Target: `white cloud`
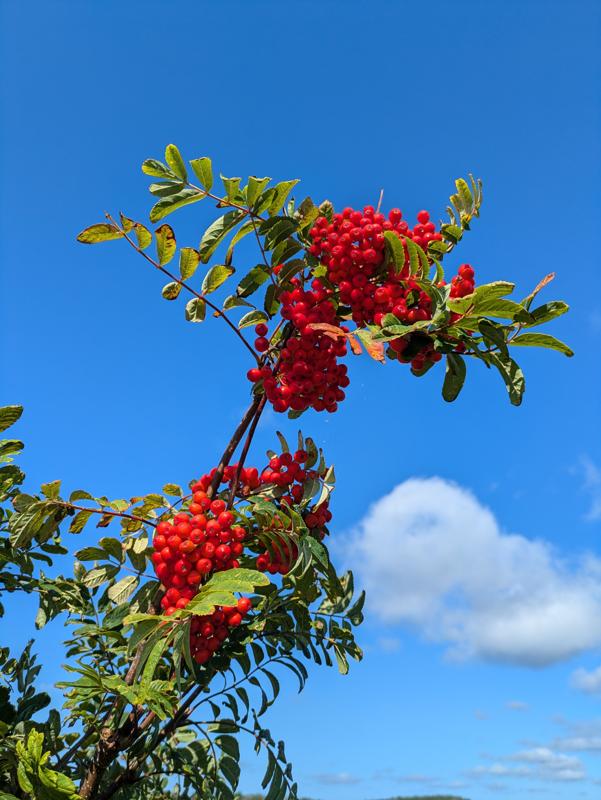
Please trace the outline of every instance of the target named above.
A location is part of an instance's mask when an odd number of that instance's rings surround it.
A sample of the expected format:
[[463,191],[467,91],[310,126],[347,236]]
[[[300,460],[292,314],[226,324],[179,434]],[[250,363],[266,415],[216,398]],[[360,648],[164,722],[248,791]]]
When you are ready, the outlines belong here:
[[534,771],[529,767],[522,766],[518,767],[499,763],[494,763],[490,765],[480,765],[470,770],[469,774],[473,776],[516,777],[531,777]]
[[597,752],[601,751],[601,736],[574,736],[557,739],[554,744],[563,750],[575,752]]
[[545,779],[567,781],[584,779],[586,775],[581,761],[577,757],[569,756],[546,747],[537,747],[517,753],[509,758],[514,761],[535,765],[538,772],[538,777]]
[[581,463],[584,476],[584,488],[589,493],[591,505],[586,515],[586,519],[593,521],[601,519],[601,471],[593,461],[587,455],[581,459]]
[[575,721],[566,720],[562,718],[557,721],[565,730],[564,734],[554,740],[551,746],[555,749],[564,751],[579,752],[601,752],[601,720]]
[[573,672],[571,676],[571,685],[575,688],[587,694],[597,694],[601,693],[601,666],[593,670],[589,671],[583,668],[578,669]]
[[601,645],[601,561],[589,555],[575,564],[561,558],[547,542],[503,532],[493,514],[466,489],[440,478],[406,480],[371,507],[350,540],[348,556],[368,593],[371,610],[385,622],[414,624],[430,639],[449,644],[449,654],[459,658],[478,657],[486,660],[542,667]]
[[326,785],[350,785],[359,783],[362,779],[359,777],[346,772],[340,772],[338,773],[320,773],[313,776],[314,779],[319,783]]
[[479,765],[468,772],[474,777],[516,778],[555,782],[563,782],[580,781],[586,779],[586,773],[583,765],[579,758],[562,753],[548,747],[537,747],[518,752],[489,765]]
[[522,701],[517,700],[513,700],[506,703],[506,707],[511,710],[518,711],[525,711],[529,708],[528,704]]

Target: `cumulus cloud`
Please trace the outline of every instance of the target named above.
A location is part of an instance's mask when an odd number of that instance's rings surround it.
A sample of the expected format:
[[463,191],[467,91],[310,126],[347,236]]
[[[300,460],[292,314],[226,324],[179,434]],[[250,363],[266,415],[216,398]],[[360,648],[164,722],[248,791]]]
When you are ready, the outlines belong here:
[[588,670],[581,668],[574,671],[571,676],[571,685],[575,688],[587,694],[601,694],[601,666],[593,670]]
[[474,777],[492,777],[515,778],[556,782],[582,781],[587,777],[583,764],[579,758],[562,753],[548,747],[536,747],[527,750],[521,751],[489,765],[479,765],[468,772]]
[[557,721],[564,729],[564,734],[553,741],[551,746],[555,749],[570,752],[601,752],[601,720],[575,721],[577,722],[561,719]]
[[464,488],[437,477],[407,480],[373,505],[350,538],[347,555],[367,591],[371,610],[385,622],[412,624],[432,640],[447,643],[452,656],[460,658],[478,657],[485,660],[539,667],[554,663],[601,645],[601,561],[589,555],[573,564],[556,553],[549,543],[503,532],[493,513]]
[[536,747],[517,753],[509,758],[514,761],[533,765],[541,779],[568,781],[583,780],[586,776],[584,768],[580,759],[574,756],[570,756],[547,747]]
[[351,785],[359,783],[362,779],[359,777],[346,772],[340,772],[336,773],[320,773],[313,776],[314,780],[325,785]]

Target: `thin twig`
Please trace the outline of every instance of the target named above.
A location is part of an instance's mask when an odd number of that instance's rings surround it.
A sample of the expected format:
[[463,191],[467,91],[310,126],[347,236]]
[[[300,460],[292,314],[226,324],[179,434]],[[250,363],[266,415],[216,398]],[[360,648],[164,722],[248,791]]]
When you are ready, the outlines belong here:
[[221,317],[234,332],[250,352],[255,360],[259,362],[259,357],[252,347],[226,313],[210,300],[208,300],[204,294],[198,292],[186,282],[172,273],[142,250],[140,246],[119,226],[111,215],[107,213],[106,218],[120,231],[131,246],[150,263],[173,281],[189,292],[198,299],[206,303],[210,308],[214,310],[217,316]]
[[227,507],[231,508],[234,502],[242,470],[259,421],[267,400],[266,395],[263,395],[259,404],[256,410],[255,415],[249,428],[246,440],[237,465],[234,477],[232,481],[230,494]]

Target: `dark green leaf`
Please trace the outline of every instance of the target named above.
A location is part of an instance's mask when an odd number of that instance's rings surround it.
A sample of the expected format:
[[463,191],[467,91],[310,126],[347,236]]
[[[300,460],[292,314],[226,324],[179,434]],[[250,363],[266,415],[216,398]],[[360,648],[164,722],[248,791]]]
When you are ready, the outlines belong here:
[[385,231],[383,234],[386,240],[388,252],[391,260],[395,267],[395,272],[398,274],[404,266],[405,262],[405,250],[401,241],[395,233],[391,231]]
[[154,159],[146,159],[142,165],[142,172],[153,177],[157,177],[171,179],[177,179],[177,175],[165,165]]
[[512,339],[509,344],[521,346],[530,346],[541,347],[556,350],[570,357],[574,355],[574,353],[569,346],[552,336],[547,334],[529,333],[524,333]]
[[8,406],[0,407],[0,432],[1,432],[7,429],[17,422],[21,416],[23,411],[23,407],[19,405]]
[[266,313],[260,310],[252,310],[243,316],[238,323],[239,329],[253,325],[256,325],[262,322],[267,322],[269,319]]
[[497,354],[492,353],[488,356],[492,365],[496,366],[506,385],[511,403],[517,407],[521,404],[525,388],[525,379],[522,370],[513,359]]
[[206,264],[216,249],[226,236],[245,216],[245,212],[241,211],[230,211],[225,214],[214,221],[205,232],[200,243],[199,249],[202,262]]
[[447,402],[451,402],[455,400],[459,394],[463,386],[466,375],[466,368],[464,360],[460,355],[454,354],[447,354],[447,363],[445,377],[442,392],[443,397]]
[[162,199],[153,206],[149,214],[151,222],[156,222],[183,206],[202,200],[206,196],[204,193],[192,188],[184,188],[180,191]]

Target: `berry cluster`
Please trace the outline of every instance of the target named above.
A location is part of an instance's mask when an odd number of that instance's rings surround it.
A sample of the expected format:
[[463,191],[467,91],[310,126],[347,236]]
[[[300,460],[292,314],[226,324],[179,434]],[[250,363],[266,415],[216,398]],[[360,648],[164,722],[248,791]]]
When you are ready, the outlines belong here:
[[451,284],[450,296],[454,298],[459,297],[463,297],[470,294],[474,291],[475,285],[474,277],[475,275],[473,268],[468,264],[463,264],[459,268],[458,273],[459,274],[452,279]]
[[[237,493],[243,496],[247,496],[250,492],[255,490],[261,485],[261,481],[257,467],[241,467],[238,478]],[[193,487],[193,491],[207,491],[217,473],[217,468],[213,468],[210,473],[202,476]],[[221,479],[221,483],[232,483],[238,470],[238,464],[235,463],[227,466],[223,472]]]
[[171,522],[163,521],[158,524],[153,542],[154,551],[152,557],[157,576],[166,588],[161,604],[166,614],[171,615],[175,610],[185,608],[195,595],[202,580],[211,573],[240,566],[237,558],[243,551],[243,542],[246,537],[246,531],[243,527],[234,525],[234,514],[226,509],[226,503],[222,499],[209,500],[202,481],[192,487],[193,495],[188,512],[183,511],[176,514]]
[[334,214],[331,222],[325,217],[319,217],[310,231],[313,243],[308,250],[328,268],[328,279],[339,288],[340,301],[351,308],[353,321],[359,326],[377,322],[377,316],[392,313],[395,306],[401,304],[403,317],[409,313],[409,322],[429,318],[422,315],[429,309],[429,297],[421,298],[421,305],[416,297],[410,296],[413,290],[402,286],[409,276],[406,267],[398,275],[392,268],[381,274],[385,258],[385,241],[384,232],[391,231],[397,234],[405,249],[407,263],[408,257],[406,239],[410,239],[426,251],[430,242],[443,238],[430,220],[428,212],[420,210],[417,223],[412,229],[402,218],[402,212],[398,209],[391,209],[387,220],[384,215],[376,212],[372,206],[365,206],[363,212],[346,207],[341,214]]
[[[185,608],[197,593],[200,584],[215,572],[238,567],[248,535],[246,528],[235,524],[235,517],[221,498],[211,499],[209,489],[217,473],[215,468],[191,485],[192,496],[187,510],[176,513],[170,521],[161,521],[157,526],[153,541],[152,559],[157,576],[166,590],[160,603],[166,616],[171,616],[176,610]],[[309,453],[300,448],[293,453],[287,452],[272,456],[268,464],[261,472],[255,467],[243,467],[233,464],[226,467],[220,481],[231,484],[238,477],[236,496],[245,497],[263,487],[277,487],[272,501],[276,508],[301,503],[307,482],[317,480],[325,474],[325,467],[308,469]],[[247,597],[241,597],[235,607],[218,607],[212,614],[192,617],[190,639],[191,653],[198,664],[205,664],[228,637],[232,629],[238,627],[253,605]],[[299,554],[296,546],[283,539],[276,540],[273,550],[265,550],[256,559],[257,568],[272,573],[286,574]],[[332,516],[326,501],[303,512],[304,519],[313,534],[323,538]],[[271,528],[283,530],[286,522],[275,516]]]
[[206,663],[211,657],[223,644],[228,637],[231,629],[237,627],[241,624],[244,617],[252,608],[252,604],[249,598],[243,597],[237,601],[237,606],[226,606],[216,609],[212,614],[193,617],[191,624],[190,646],[192,655],[195,661],[200,664]]
[[[332,300],[333,290],[326,288],[319,278],[313,279],[310,291],[303,290],[300,279],[295,278],[291,280],[292,289],[281,293],[282,310],[281,315],[293,325],[293,332],[281,350],[278,363],[274,369],[268,366],[249,370],[248,377],[253,382],[263,381],[264,390],[275,411],[282,412],[290,410],[301,412],[311,407],[317,411],[334,412],[345,396],[343,389],[349,384],[346,365],[338,364],[337,359],[346,354],[346,337],[342,335],[336,338],[310,326],[315,323],[325,323],[332,326],[340,327]],[[256,339],[255,346],[260,352],[265,352],[270,344],[263,334]],[[256,327],[257,333],[267,332],[263,324]],[[349,329],[339,328],[343,334]]]

